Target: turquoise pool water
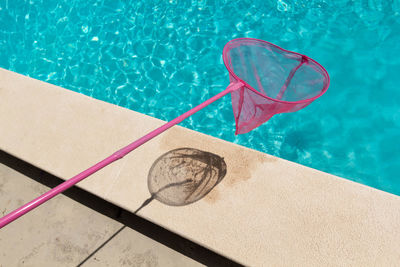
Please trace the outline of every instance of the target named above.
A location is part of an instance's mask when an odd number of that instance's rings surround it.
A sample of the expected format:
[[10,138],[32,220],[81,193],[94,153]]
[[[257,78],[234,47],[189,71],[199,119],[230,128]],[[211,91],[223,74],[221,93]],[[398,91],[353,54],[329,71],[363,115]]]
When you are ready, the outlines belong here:
[[42,1],[0,0],[0,67],[8,69],[165,120],[169,120],[224,89],[228,83],[228,75],[222,62],[221,51],[226,42],[236,37],[251,37],[267,40],[287,49],[306,54],[321,63],[331,75],[331,87],[325,95],[300,112],[278,115],[251,133],[238,136],[234,136],[234,121],[228,96],[180,124],[186,127],[378,188],[400,195],[400,74],[400,1],[350,1],[334,0],[290,1],[286,0],[270,1],[176,1],[106,1],[78,0],[58,1],[50,0]]

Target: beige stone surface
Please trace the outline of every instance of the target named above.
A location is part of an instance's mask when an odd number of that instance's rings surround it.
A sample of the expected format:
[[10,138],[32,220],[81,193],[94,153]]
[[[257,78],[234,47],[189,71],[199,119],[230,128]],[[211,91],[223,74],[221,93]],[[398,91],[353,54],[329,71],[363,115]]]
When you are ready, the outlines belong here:
[[[134,211],[150,196],[147,186],[147,178],[150,167],[158,157],[169,150],[181,147],[191,147],[218,154],[225,159],[227,166],[227,175],[211,193],[199,201],[187,206],[176,207],[163,204],[155,200],[139,211],[139,215],[228,257],[248,265],[321,265],[396,266],[400,260],[400,198],[396,196],[262,153],[239,146],[177,126],[169,130],[136,150],[120,161],[106,168],[78,185],[128,210]],[[0,132],[0,148],[63,178],[68,178],[163,123],[159,120],[78,94],[67,90],[2,70],[0,74],[0,98],[4,103],[0,108],[0,123],[6,130]]]
[[[76,266],[83,261],[121,228],[121,224],[92,210],[81,204],[64,196],[60,195],[51,201],[45,206],[40,207],[4,228],[0,230],[0,267],[26,266]],[[129,228],[125,228],[115,236],[87,260],[82,266],[198,266],[202,266],[195,261]],[[0,163],[0,216],[28,201],[49,189],[49,188],[31,179]]]
[[[60,194],[45,205],[41,206],[0,230],[0,266],[4,267],[25,266],[76,266],[119,229],[122,225]],[[49,188],[5,166],[0,163],[0,215],[5,214],[46,191]]]
[[199,263],[192,260],[176,252],[172,253],[172,250],[128,228],[125,228],[103,248],[87,261],[83,266],[86,267],[109,266],[141,266],[152,267],[161,266],[165,267],[180,266],[190,267],[199,266],[204,266]]

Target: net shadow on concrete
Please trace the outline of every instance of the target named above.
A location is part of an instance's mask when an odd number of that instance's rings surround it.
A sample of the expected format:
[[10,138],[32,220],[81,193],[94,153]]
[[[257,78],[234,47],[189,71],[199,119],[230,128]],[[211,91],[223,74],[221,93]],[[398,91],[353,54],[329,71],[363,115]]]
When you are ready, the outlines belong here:
[[[138,232],[176,251],[202,264],[209,266],[243,266],[233,261],[194,242],[176,234],[140,217],[133,213],[119,207],[93,194],[75,186],[74,186],[62,193],[62,194],[108,217],[113,219]],[[38,168],[1,150],[0,151],[0,163],[5,165],[48,187],[54,187],[64,182],[64,180]],[[103,243],[100,248],[104,245]]]

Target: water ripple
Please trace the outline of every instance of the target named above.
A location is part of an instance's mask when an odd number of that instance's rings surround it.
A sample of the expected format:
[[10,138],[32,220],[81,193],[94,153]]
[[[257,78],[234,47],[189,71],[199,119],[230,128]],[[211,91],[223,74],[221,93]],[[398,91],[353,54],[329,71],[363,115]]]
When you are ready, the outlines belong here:
[[395,193],[400,195],[400,184],[394,180],[400,170],[400,151],[398,139],[400,135],[400,94],[398,89],[400,65],[400,6],[398,1],[361,1],[339,0],[335,1],[313,0],[224,1],[220,0],[166,1],[72,1],[62,0],[31,1],[0,1],[0,66],[36,78],[159,118],[169,120],[224,89],[230,80],[221,60],[221,51],[226,42],[237,37],[253,37],[267,40],[289,49],[309,55],[323,64],[330,73],[332,84],[326,95],[305,109],[293,114],[277,115],[266,124],[246,135],[234,136],[234,123],[229,97],[225,97],[184,122],[184,126],[262,151]]

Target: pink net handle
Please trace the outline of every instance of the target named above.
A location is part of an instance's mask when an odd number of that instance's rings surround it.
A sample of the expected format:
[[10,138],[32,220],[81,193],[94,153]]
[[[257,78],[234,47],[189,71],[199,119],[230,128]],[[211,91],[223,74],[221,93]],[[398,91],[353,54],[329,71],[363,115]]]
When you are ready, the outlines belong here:
[[231,82],[240,81],[246,86],[232,93],[231,92],[233,108],[236,122],[236,134],[245,133],[257,127],[268,120],[274,115],[278,113],[289,112],[293,112],[303,108],[319,97],[324,94],[329,86],[329,76],[326,70],[318,63],[314,60],[304,55],[286,50],[268,42],[262,40],[247,38],[240,38],[228,42],[223,51],[223,60],[230,74]]

